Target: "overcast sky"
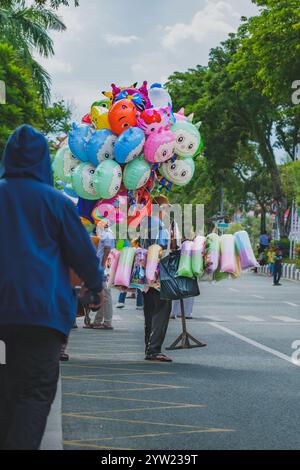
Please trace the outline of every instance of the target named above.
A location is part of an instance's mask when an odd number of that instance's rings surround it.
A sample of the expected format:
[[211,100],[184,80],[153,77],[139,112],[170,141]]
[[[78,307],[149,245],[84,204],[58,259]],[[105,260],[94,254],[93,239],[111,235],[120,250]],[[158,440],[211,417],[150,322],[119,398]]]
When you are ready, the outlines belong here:
[[52,99],[64,98],[75,105],[77,118],[89,111],[90,104],[101,96],[101,90],[110,89],[110,83],[128,85],[136,81],[164,82],[170,74],[176,70],[183,71],[199,64],[206,65],[210,48],[214,47],[227,37],[228,33],[237,30],[241,16],[251,16],[258,11],[250,0],[80,0],[80,7],[60,8],[59,12],[68,28],[66,32],[53,35],[55,46],[55,57],[49,60],[40,60],[52,76]]

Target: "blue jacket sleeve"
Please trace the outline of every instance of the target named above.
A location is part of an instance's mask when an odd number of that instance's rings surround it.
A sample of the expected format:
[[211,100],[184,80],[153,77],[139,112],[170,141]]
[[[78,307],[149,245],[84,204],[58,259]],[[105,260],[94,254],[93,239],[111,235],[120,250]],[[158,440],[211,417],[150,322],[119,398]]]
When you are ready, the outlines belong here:
[[84,282],[87,288],[98,292],[102,290],[103,286],[103,272],[96,254],[96,251],[92,243],[88,234],[82,224],[75,208],[71,201],[66,200],[62,211],[60,223],[60,245],[63,257],[69,267],[73,269],[76,273]]

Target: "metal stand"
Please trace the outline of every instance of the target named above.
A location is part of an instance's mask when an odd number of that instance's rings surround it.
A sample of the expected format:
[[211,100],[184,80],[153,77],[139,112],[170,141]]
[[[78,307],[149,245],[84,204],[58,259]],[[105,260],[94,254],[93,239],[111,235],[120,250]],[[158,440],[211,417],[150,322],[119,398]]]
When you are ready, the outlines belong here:
[[[182,330],[183,330],[179,337],[168,347],[167,346],[166,350],[170,350],[187,349],[204,347],[207,345],[206,344],[199,341],[187,332],[186,323],[185,313],[184,308],[184,304],[183,299],[180,299],[181,309]],[[195,344],[190,344],[193,343]]]

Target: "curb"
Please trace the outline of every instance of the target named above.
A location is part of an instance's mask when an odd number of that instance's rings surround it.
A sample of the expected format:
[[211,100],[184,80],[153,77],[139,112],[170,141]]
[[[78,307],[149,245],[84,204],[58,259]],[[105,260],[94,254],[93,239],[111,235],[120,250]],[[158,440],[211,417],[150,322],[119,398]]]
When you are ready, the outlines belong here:
[[[282,276],[283,279],[293,280],[296,281],[300,281],[300,269],[297,269],[295,264],[293,264],[283,263]],[[259,266],[258,269],[258,273],[267,275],[268,273],[268,265],[264,265],[266,266]]]

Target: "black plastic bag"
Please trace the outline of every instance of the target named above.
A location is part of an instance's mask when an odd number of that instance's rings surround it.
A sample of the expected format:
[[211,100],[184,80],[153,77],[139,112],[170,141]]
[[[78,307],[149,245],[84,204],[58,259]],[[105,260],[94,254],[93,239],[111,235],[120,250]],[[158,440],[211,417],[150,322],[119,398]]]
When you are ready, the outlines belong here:
[[181,254],[179,250],[171,253],[160,261],[160,282],[161,286],[160,293],[160,298],[162,299],[175,300],[199,296],[200,292],[197,279],[195,278],[177,277],[178,268]]

